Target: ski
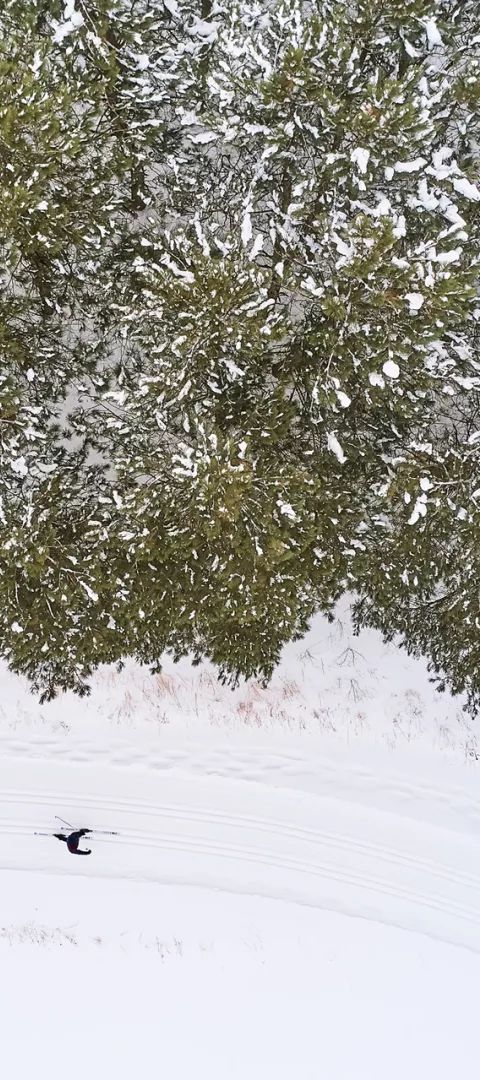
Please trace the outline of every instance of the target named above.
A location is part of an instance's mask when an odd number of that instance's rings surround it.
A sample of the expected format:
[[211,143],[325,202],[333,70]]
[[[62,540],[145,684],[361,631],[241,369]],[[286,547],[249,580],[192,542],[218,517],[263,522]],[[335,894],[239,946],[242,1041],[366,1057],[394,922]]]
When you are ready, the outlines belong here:
[[[93,829],[88,829],[88,832],[93,834],[94,833],[101,835],[119,835],[116,831],[103,830]],[[60,822],[65,826],[69,828],[71,831],[75,831],[72,825],[57,815],[55,815],[55,819]],[[43,834],[46,835],[51,835],[49,834]]]

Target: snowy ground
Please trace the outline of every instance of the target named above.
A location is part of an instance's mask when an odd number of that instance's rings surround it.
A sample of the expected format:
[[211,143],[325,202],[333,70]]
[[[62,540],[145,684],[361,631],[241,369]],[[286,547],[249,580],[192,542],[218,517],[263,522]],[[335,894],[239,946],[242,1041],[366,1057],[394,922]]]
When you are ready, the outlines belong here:
[[[217,684],[210,669],[168,665],[160,678],[128,664],[124,672],[100,671],[88,702],[67,697],[41,708],[21,681],[4,672],[0,720],[0,1004],[2,1061],[9,1080],[99,1077],[183,1078],[374,1080],[477,1079],[477,1006],[480,989],[480,815],[476,725],[449,696],[435,694],[423,667],[370,633],[352,639],[345,610],[332,627],[317,619],[306,641],[290,647],[269,689],[246,685],[233,693]],[[118,829],[119,836],[92,839],[93,856],[74,859],[58,841],[33,836],[34,829],[53,829],[55,812],[80,825]]]

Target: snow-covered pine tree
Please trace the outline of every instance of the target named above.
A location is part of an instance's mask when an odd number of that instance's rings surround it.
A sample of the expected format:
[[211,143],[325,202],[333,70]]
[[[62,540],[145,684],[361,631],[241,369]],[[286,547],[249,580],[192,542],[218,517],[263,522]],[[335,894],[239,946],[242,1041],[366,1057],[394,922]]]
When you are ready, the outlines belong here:
[[[13,193],[3,224],[6,263],[4,305],[5,410],[3,505],[0,571],[0,642],[13,667],[27,674],[48,697],[60,685],[82,690],[93,665],[129,654],[155,665],[164,649],[212,658],[224,676],[270,674],[284,642],[304,631],[314,610],[328,611],[345,588],[356,589],[364,600],[357,617],[389,630],[399,594],[402,598],[394,628],[435,659],[439,642],[414,630],[410,611],[434,599],[442,577],[428,536],[444,532],[454,561],[466,540],[465,524],[449,506],[468,483],[477,385],[474,339],[479,250],[477,169],[478,5],[454,0],[273,0],[269,3],[164,0],[52,4],[24,0],[5,4],[1,17],[3,68],[15,56],[15,78],[0,82],[0,136],[12,161],[3,182]],[[462,645],[457,627],[448,640],[452,673]],[[469,415],[460,445],[454,415]],[[440,530],[430,514],[433,484]],[[15,149],[15,122],[26,132]]]
[[[480,137],[480,20],[476,5],[464,5],[456,10],[440,4],[442,24],[430,29],[430,40],[436,54],[434,87],[445,87],[456,107],[444,110],[437,122],[437,144],[456,196],[451,221],[459,214],[458,228],[449,234],[465,243],[462,257],[453,238],[453,249],[435,257],[448,269],[453,262],[468,258],[476,276],[472,304],[467,319],[458,326],[446,327],[442,318],[427,361],[435,381],[428,387],[421,427],[410,438],[404,452],[389,464],[389,476],[381,493],[385,499],[384,512],[376,519],[382,543],[371,547],[359,577],[355,615],[357,628],[367,625],[379,628],[388,640],[397,634],[409,653],[428,656],[432,679],[442,691],[448,683],[454,692],[466,692],[469,709],[477,712],[480,704],[479,602],[478,597],[479,551],[480,399],[477,387],[480,368],[479,344],[478,253],[480,192],[478,186]],[[427,172],[428,210],[437,212],[442,195],[445,170]],[[452,353],[466,365],[463,374],[452,361]]]

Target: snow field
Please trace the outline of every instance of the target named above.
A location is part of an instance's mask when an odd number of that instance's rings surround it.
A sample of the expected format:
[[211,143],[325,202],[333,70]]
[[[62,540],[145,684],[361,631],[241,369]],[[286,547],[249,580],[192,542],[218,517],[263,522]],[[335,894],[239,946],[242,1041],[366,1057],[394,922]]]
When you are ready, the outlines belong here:
[[[209,669],[167,668],[160,681],[130,664],[124,673],[100,672],[88,703],[67,697],[41,708],[13,676],[5,677],[0,745],[0,1002],[2,1059],[9,1080],[151,1077],[251,1080],[326,1077],[331,1080],[477,1079],[476,1008],[480,986],[480,869],[478,765],[461,740],[475,738],[475,729],[449,697],[434,695],[421,665],[368,637],[353,641],[343,627],[338,655],[338,630],[317,621],[307,641],[287,650],[284,662],[268,690],[250,685],[232,694],[214,683]],[[93,836],[91,858],[73,858],[58,841],[32,833],[56,828],[55,813],[78,826],[118,830],[118,837]],[[346,691],[352,648],[358,676],[364,720]],[[416,720],[402,711],[413,694],[419,710]],[[319,700],[328,709],[331,724],[316,722]],[[393,701],[399,709],[399,725],[391,724]],[[253,703],[248,719],[241,705]]]

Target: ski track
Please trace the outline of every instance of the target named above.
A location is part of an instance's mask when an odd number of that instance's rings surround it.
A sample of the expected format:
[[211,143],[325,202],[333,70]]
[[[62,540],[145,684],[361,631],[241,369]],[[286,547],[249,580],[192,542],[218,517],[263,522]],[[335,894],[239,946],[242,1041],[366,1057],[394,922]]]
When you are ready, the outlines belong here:
[[[191,853],[197,855],[215,854],[223,858],[241,860],[250,863],[254,862],[270,867],[291,870],[315,876],[319,876],[348,884],[366,886],[371,890],[384,895],[396,897],[401,896],[412,902],[453,915],[471,922],[476,926],[480,926],[480,911],[478,906],[469,908],[459,904],[448,904],[440,897],[422,895],[416,891],[408,890],[398,885],[389,889],[381,879],[343,872],[328,864],[313,864],[294,859],[270,858],[268,852],[258,849],[250,849],[240,845],[228,845],[204,840],[199,844],[196,837],[187,834],[180,840],[172,836],[146,833],[131,830],[123,833],[118,843],[124,846],[142,847],[167,851],[171,850]],[[28,835],[27,830],[13,826],[12,830],[0,828],[0,833],[8,835]],[[457,882],[461,880],[457,877],[450,879]],[[93,836],[92,841],[102,843]]]
[[[480,953],[480,848],[449,831],[376,809],[265,784],[232,784],[232,778],[188,775],[175,769],[159,783],[154,771],[105,769],[103,758],[96,771],[94,765],[32,763],[28,763],[29,784],[22,785],[22,761],[1,762],[6,776],[0,796],[0,868],[13,870],[36,869],[48,872],[191,885],[288,900],[417,931]],[[33,838],[33,831],[50,827],[59,808],[68,819],[94,828],[113,827],[120,833],[115,837],[92,837],[95,853],[88,866],[78,864],[46,838]],[[95,784],[117,788],[112,795],[92,790]],[[132,797],[125,797],[122,776],[128,776]],[[156,797],[162,788],[165,802]],[[444,859],[433,856],[444,851]]]
[[264,746],[247,751],[234,745],[215,747],[192,743],[187,749],[159,749],[158,742],[152,744],[124,743],[119,746],[73,740],[67,737],[32,736],[28,740],[0,736],[0,748],[2,759],[56,760],[82,766],[101,760],[103,766],[128,770],[144,768],[153,773],[187,772],[195,775],[236,780],[317,794],[328,794],[340,800],[354,796],[355,800],[369,806],[375,798],[384,809],[395,809],[402,803],[402,813],[416,821],[419,815],[436,826],[446,813],[449,819],[441,823],[464,834],[466,829],[477,837],[480,832],[480,799],[477,793],[478,780],[465,768],[465,779],[471,779],[471,795],[467,786],[444,784],[437,786],[427,781],[416,782],[390,768],[387,772],[372,772],[348,761],[345,778],[336,760],[330,761],[327,755],[307,750],[306,754],[266,752]]
[[[85,813],[90,809],[108,811],[115,815],[127,809],[129,816],[146,814],[188,822],[216,823],[242,829],[246,826],[253,827],[256,831],[276,835],[289,835],[315,845],[323,844],[347,851],[353,850],[373,855],[393,864],[410,866],[414,868],[428,869],[431,874],[444,880],[453,881],[480,891],[480,878],[469,874],[453,874],[452,868],[429,859],[419,859],[367,841],[358,841],[354,837],[337,835],[326,832],[296,827],[267,818],[260,819],[249,815],[228,815],[195,807],[188,811],[179,806],[152,804],[137,799],[134,805],[130,800],[84,799],[76,799],[66,792],[58,792],[56,798],[80,809]],[[41,805],[52,807],[52,798],[32,792],[11,792],[0,796],[0,803],[26,804],[32,807]],[[121,829],[121,836],[144,837],[155,834],[140,833],[136,830]],[[27,834],[30,829],[35,830],[35,824],[32,820],[28,828],[12,823],[11,829]],[[9,831],[0,825],[0,833]]]

